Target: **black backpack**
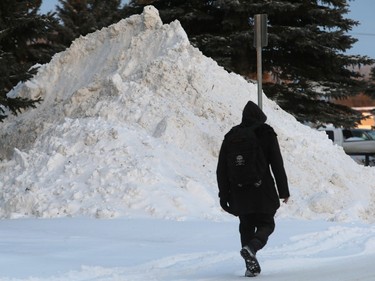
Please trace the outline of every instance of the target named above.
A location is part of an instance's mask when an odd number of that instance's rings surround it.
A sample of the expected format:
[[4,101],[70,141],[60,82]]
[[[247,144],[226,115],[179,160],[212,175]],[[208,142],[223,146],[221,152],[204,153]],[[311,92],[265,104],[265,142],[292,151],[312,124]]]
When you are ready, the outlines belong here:
[[261,186],[263,177],[268,167],[268,165],[258,139],[254,131],[256,127],[250,127],[236,126],[226,135],[227,149],[227,168],[229,179],[231,186],[239,187],[243,187],[247,186],[252,187],[257,187]]

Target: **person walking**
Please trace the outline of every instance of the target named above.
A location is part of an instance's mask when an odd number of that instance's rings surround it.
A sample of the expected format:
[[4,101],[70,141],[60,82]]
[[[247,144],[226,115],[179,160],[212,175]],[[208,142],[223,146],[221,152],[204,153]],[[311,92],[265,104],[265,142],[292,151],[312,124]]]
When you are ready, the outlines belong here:
[[[219,192],[220,204],[225,211],[235,216],[239,216],[239,230],[242,249],[240,251],[241,256],[244,258],[246,266],[245,276],[250,277],[256,276],[262,271],[256,256],[257,252],[263,248],[267,243],[269,237],[273,232],[275,228],[275,222],[274,217],[278,208],[280,207],[280,198],[286,204],[290,196],[287,178],[279,145],[276,133],[272,127],[266,123],[267,117],[261,109],[250,100],[243,109],[242,118],[242,122],[238,125],[234,127],[226,134],[220,149],[216,173]],[[256,156],[255,161],[257,166],[264,165],[264,168],[257,168],[258,179],[253,183],[249,180],[245,181],[244,178],[255,172],[253,168],[245,166],[245,170],[239,170],[243,175],[233,175],[229,155],[233,145],[240,147],[240,144],[231,143],[232,136],[241,131],[254,132],[255,138],[245,145],[249,147],[257,143],[251,154],[260,153],[261,156]],[[234,166],[239,166],[244,165],[247,160],[245,153],[237,153]],[[236,177],[241,179],[243,182],[239,183]],[[265,162],[263,165],[259,162]]]

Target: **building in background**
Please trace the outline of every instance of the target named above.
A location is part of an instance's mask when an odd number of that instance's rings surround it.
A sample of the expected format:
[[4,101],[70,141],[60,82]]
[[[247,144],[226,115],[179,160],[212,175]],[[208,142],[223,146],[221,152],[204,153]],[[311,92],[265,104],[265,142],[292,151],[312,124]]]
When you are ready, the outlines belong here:
[[[334,100],[335,103],[347,106],[362,113],[363,117],[364,116],[368,118],[364,119],[358,127],[366,129],[375,129],[375,100],[368,96],[363,94],[364,93],[360,93],[356,95],[343,100]],[[358,70],[364,75],[364,79],[370,80],[370,73],[372,66],[365,66]]]

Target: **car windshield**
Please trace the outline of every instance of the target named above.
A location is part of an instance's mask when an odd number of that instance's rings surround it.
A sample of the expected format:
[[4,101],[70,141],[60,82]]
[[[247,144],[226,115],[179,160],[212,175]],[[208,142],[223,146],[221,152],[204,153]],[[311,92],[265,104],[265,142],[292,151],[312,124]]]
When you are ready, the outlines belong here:
[[370,135],[371,138],[375,140],[375,130],[369,130],[365,132],[369,133],[367,134]]
[[352,137],[364,139],[362,140],[374,140],[375,138],[375,134],[374,137],[370,135],[368,130],[358,129],[351,129],[350,132],[352,136]]

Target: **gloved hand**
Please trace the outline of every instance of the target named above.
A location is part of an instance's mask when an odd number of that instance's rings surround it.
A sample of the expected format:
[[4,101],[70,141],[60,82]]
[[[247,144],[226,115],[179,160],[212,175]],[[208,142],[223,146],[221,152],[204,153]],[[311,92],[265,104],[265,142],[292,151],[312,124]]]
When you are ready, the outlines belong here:
[[224,198],[220,198],[220,204],[223,209],[224,210],[229,213],[232,214],[233,214],[233,212],[229,204],[228,200]]

